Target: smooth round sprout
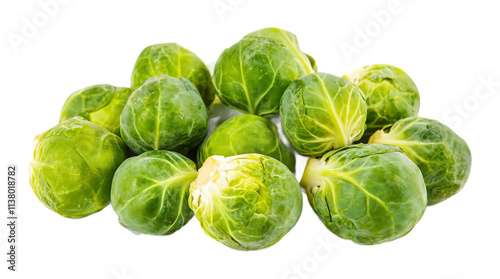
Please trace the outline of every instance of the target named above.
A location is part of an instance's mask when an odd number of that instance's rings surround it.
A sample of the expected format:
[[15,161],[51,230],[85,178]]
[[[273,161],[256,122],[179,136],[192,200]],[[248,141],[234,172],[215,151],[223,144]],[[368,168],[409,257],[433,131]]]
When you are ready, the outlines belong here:
[[375,244],[394,240],[407,234],[417,223],[424,213],[427,204],[425,183],[419,169],[411,160],[402,153],[400,148],[394,146],[374,144],[367,145],[361,144],[346,147],[328,152],[321,159],[310,158],[307,164],[300,184],[305,188],[309,201],[315,212],[327,228],[338,236],[360,244]]
[[76,116],[80,116],[100,126],[117,135],[120,135],[120,115],[131,93],[129,88],[111,86],[111,85],[104,84],[102,85],[94,85],[77,91],[71,94],[66,101],[62,109],[59,122],[62,122],[68,119]]
[[367,107],[367,121],[366,119],[367,128],[363,136],[362,141],[366,143],[369,138],[375,131],[380,129],[389,124],[392,124],[401,119],[418,115],[420,103],[419,91],[411,78],[402,70],[394,66],[381,64],[374,64],[357,69],[346,77],[363,91],[366,97]]
[[213,155],[231,156],[243,154],[256,153],[266,155],[275,158],[283,163],[293,172],[295,168],[295,157],[291,149],[284,143],[280,139],[275,125],[269,120],[259,116],[247,114],[241,114],[233,117],[227,120],[218,126],[208,138],[206,138],[198,150],[198,164],[201,166],[206,159]]
[[436,204],[445,200],[459,192],[464,186],[469,176],[471,169],[471,153],[467,143],[447,126],[435,120],[424,118],[414,117],[401,120],[390,126],[373,134],[369,141],[371,143],[378,143],[395,145],[403,149],[405,154],[419,167],[422,173],[427,187],[428,203],[430,205]]
[[299,78],[290,84],[281,101],[280,113],[282,128],[286,136],[297,152],[303,155],[320,156],[331,150],[349,145],[361,138],[365,127],[366,113],[366,103],[362,92],[350,82],[343,78],[324,73],[309,75]]
[[35,149],[33,153],[33,160],[30,164],[30,184],[35,194],[42,203],[50,209],[64,217],[73,218],[82,218],[103,209],[110,202],[110,191],[113,174],[126,157],[126,147],[120,138],[107,130],[80,117],[75,117],[62,122],[37,137]]
[[246,154],[229,157],[217,156],[209,157],[200,169],[197,179],[191,184],[189,203],[206,234],[230,248],[241,250],[255,250],[268,247],[278,242],[296,223],[300,216],[302,208],[302,196],[300,187],[294,175],[284,164],[273,158],[264,155],[254,154]]
[[157,77],[151,78],[131,95],[121,115],[121,135],[128,147],[137,154],[152,150],[166,150],[175,151],[186,155],[189,150],[193,149],[203,140],[208,128],[207,110],[194,85],[188,80],[184,78],[175,78],[164,75]]
[[261,32],[257,31],[246,36],[240,41],[223,52],[216,63],[214,70],[213,81],[219,98],[224,104],[241,112],[264,116],[278,113],[281,96],[290,83],[298,77],[315,72],[308,57],[298,49],[295,36],[291,33],[281,30],[278,35],[271,35],[267,32]]
[[146,152],[138,156],[127,159],[117,170],[114,176],[111,191],[111,201],[113,209],[118,216],[121,224],[133,231],[147,234],[164,235],[170,234],[178,230],[189,221],[193,214],[188,205],[189,191],[189,185],[197,176],[196,166],[191,160],[175,152],[160,150]]
[[212,84],[210,72],[204,63],[197,55],[175,43],[166,43],[147,46],[138,57],[133,70],[131,80],[131,89],[135,90],[145,83],[149,78],[164,75],[168,75],[177,78],[183,77],[191,81],[196,87],[203,100],[204,104],[208,107],[213,102],[215,95],[215,91]]

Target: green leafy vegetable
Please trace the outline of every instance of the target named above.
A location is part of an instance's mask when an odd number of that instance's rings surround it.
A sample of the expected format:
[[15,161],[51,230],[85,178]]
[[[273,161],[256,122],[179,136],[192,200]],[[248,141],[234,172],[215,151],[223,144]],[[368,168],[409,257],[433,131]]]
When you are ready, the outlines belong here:
[[303,155],[320,156],[331,150],[346,146],[361,138],[365,127],[366,113],[366,103],[362,92],[350,82],[343,78],[324,73],[306,75],[291,83],[282,98],[280,112],[282,127],[285,134],[298,153]]
[[126,158],[125,154],[126,150],[125,146],[120,138],[107,130],[80,117],[74,117],[60,123],[36,138],[36,145],[33,155],[33,160],[30,164],[30,183],[34,192],[41,202],[50,209],[64,217],[73,218],[81,218],[99,211],[105,207],[110,201],[110,189],[114,172]]
[[375,244],[394,240],[407,234],[421,218],[424,213],[427,204],[424,180],[417,166],[395,146],[374,144],[370,145],[359,144],[328,152],[320,159],[310,158],[307,164],[300,184],[305,188],[310,203],[317,215],[328,229],[340,237],[351,240],[360,244]]
[[369,142],[395,145],[403,149],[405,154],[419,167],[422,173],[427,187],[428,203],[430,205],[436,204],[445,200],[459,192],[465,184],[469,176],[471,168],[471,153],[467,143],[447,126],[435,120],[424,118],[414,117],[401,120],[390,126],[373,134]]
[[254,154],[244,154],[225,158],[221,156],[212,156],[207,159],[200,170],[197,178],[191,185],[189,203],[206,234],[230,248],[241,250],[255,250],[268,247],[276,243],[293,227],[300,217],[302,206],[302,196],[300,187],[295,177],[287,167],[276,159],[264,155]]
[[420,103],[419,92],[414,82],[405,72],[398,68],[390,65],[378,64],[374,64],[356,70],[346,77],[363,91],[366,97],[367,107],[367,128],[361,140],[366,143],[369,138],[375,131],[380,129],[389,124],[392,124],[401,119],[418,115]]
[[299,50],[297,40],[293,34],[279,29],[264,29],[249,34],[237,43],[223,52],[220,56],[215,66],[213,80],[219,98],[224,104],[241,112],[264,116],[274,114],[278,112],[281,97],[289,84],[297,78],[314,71],[311,61],[307,56]]
[[150,79],[132,94],[121,115],[121,135],[128,147],[137,154],[152,150],[168,150],[186,154],[203,140],[208,127],[207,111],[200,96],[191,82],[184,78],[175,78],[165,75]]
[[117,170],[114,176],[111,191],[111,202],[114,210],[118,216],[121,224],[134,231],[148,234],[165,235],[175,232],[188,222],[193,214],[188,205],[190,183],[198,176],[195,164],[187,158],[177,153],[163,150],[145,152],[138,156],[127,159]]
[[118,87],[104,84],[102,85],[94,85],[77,91],[71,94],[66,101],[61,112],[60,118],[60,122],[76,116],[80,116],[102,127],[115,134],[120,135],[120,115],[131,93],[130,88]]
[[204,104],[208,107],[213,102],[215,94],[213,87],[209,70],[201,59],[197,55],[175,43],[167,43],[163,44],[158,44],[149,46],[143,50],[137,59],[132,73],[131,84],[132,90],[136,90],[150,78],[162,75],[168,75],[177,78],[183,77],[191,81],[196,87],[203,100]]
[[293,172],[295,168],[295,158],[293,153],[287,145],[283,143],[279,137],[276,127],[271,121],[263,117],[247,114],[241,114],[233,117],[227,120],[216,128],[213,132],[202,144],[198,150],[198,164],[201,166],[206,159],[213,155],[231,156],[236,155],[252,153],[256,153],[266,155],[274,158],[282,162]]

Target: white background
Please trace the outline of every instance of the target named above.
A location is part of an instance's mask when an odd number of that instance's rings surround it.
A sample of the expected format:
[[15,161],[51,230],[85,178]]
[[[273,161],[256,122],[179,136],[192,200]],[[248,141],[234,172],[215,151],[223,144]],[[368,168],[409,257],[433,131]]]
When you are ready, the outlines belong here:
[[[6,164],[14,163],[19,165],[19,228],[18,273],[6,271],[7,227],[0,225],[0,278],[107,278],[111,279],[154,278],[412,278],[443,279],[500,278],[499,206],[500,186],[499,150],[500,60],[499,6],[497,1],[389,1],[261,1],[251,0],[146,1],[60,1],[48,17],[40,4],[50,0],[2,1],[0,5],[0,124],[0,175],[1,179],[0,214],[4,225],[6,212]],[[33,137],[57,123],[61,106],[71,92],[89,85],[107,83],[119,86],[129,86],[130,75],[136,58],[142,49],[150,44],[176,42],[199,55],[206,62],[215,62],[219,54],[249,32],[269,26],[281,27],[297,34],[302,50],[315,57],[320,71],[343,76],[358,67],[374,63],[388,63],[402,68],[414,79],[421,93],[420,115],[439,120],[451,126],[469,143],[473,157],[472,173],[464,189],[450,200],[429,208],[411,233],[399,240],[375,246],[361,246],[339,238],[328,231],[314,214],[305,197],[303,213],[297,225],[277,244],[261,251],[245,252],[232,250],[206,236],[195,218],[173,235],[164,237],[135,235],[119,225],[115,214],[109,206],[101,212],[80,220],[66,219],[48,210],[37,200],[28,183],[28,165],[31,158]],[[27,22],[35,23],[36,30],[23,34]],[[304,162],[301,158],[296,177],[301,178]],[[487,89],[481,80],[490,79],[495,83]],[[12,42],[13,36],[22,41],[18,44]],[[356,53],[346,54],[347,47]]]

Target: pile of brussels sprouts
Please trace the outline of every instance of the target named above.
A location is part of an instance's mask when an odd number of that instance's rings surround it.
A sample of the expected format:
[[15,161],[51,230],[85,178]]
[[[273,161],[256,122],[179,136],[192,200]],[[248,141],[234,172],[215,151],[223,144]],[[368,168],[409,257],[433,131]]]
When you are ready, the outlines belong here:
[[[419,93],[412,79],[398,67],[380,64],[363,67],[343,77],[317,72],[314,59],[300,50],[296,35],[278,28],[266,28],[248,34],[220,55],[212,75],[200,58],[190,51],[174,43],[151,45],[141,52],[133,69],[130,88],[96,85],[75,92],[67,98],[60,116],[60,123],[37,137],[30,172],[30,183],[35,194],[44,205],[64,217],[81,218],[100,211],[110,203],[123,226],[137,233],[167,235],[179,230],[195,215],[206,234],[229,247],[241,250],[263,249],[276,243],[298,222],[302,209],[302,188],[317,216],[332,233],[360,244],[375,244],[390,241],[406,235],[422,217],[427,206],[442,202],[461,190],[468,178],[471,166],[471,153],[465,141],[445,125],[435,120],[419,117]],[[241,112],[218,125],[209,135],[209,118],[219,115],[225,108]],[[295,178],[295,152],[309,158],[300,182]],[[272,118],[279,121],[288,142],[282,140]]]

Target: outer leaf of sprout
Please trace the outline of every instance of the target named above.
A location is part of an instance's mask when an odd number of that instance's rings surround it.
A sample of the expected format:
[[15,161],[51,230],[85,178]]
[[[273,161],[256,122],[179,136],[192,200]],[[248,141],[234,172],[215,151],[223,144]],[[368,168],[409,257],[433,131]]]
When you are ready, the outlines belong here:
[[362,92],[350,82],[343,78],[324,73],[318,73],[301,77],[290,84],[281,101],[280,114],[283,131],[297,152],[303,155],[320,156],[331,150],[346,146],[360,139],[365,128],[366,110],[366,103]]
[[264,155],[254,154],[244,154],[225,158],[221,156],[213,156],[208,158],[200,170],[197,179],[191,184],[189,203],[206,234],[230,248],[241,250],[255,250],[265,248],[275,244],[293,227],[300,217],[302,206],[302,196],[299,185],[295,177],[285,165],[273,158]]
[[150,78],[162,75],[168,75],[177,78],[183,77],[191,81],[196,87],[204,102],[207,107],[214,101],[215,93],[212,83],[210,73],[207,67],[201,59],[197,55],[175,43],[166,43],[164,44],[158,44],[149,46],[143,50],[137,59],[132,73],[131,82],[131,86],[132,90],[136,90]]
[[436,204],[449,198],[459,192],[464,186],[469,176],[471,168],[471,153],[467,143],[447,126],[435,120],[417,117],[413,117],[397,121],[393,126],[389,125],[383,130],[379,130],[372,135],[369,142],[395,145],[403,149],[405,154],[419,167],[423,175],[427,187],[428,203],[430,205]]
[[34,192],[41,202],[50,209],[64,217],[73,218],[81,218],[99,211],[105,207],[110,201],[110,191],[112,178],[115,171],[125,158],[126,147],[121,139],[107,130],[80,117],[74,117],[60,123],[36,138],[36,145],[33,155],[33,160],[30,164],[30,183]]
[[417,116],[419,111],[420,101],[419,92],[413,80],[402,70],[394,66],[381,64],[375,64],[358,69],[354,71],[346,77],[363,91],[366,97],[367,107],[367,128],[361,141],[366,143],[371,135],[377,130],[381,129],[388,124],[392,124],[399,120],[404,118]]
[[137,154],[152,150],[166,150],[175,151],[186,155],[190,149],[194,149],[203,139],[207,130],[208,124],[207,112],[202,100],[195,87],[190,81],[184,78],[175,78],[163,75],[158,77],[151,78],[131,95],[121,115],[121,134],[124,141],[131,150]]
[[305,188],[309,201],[315,212],[327,228],[340,237],[351,240],[360,244],[375,244],[394,240],[407,234],[421,218],[425,210],[427,202],[425,185],[418,167],[395,146],[375,144],[371,145],[360,144],[346,147],[328,152],[320,159],[310,158],[306,166],[300,185]]
[[227,120],[216,128],[210,136],[206,138],[198,150],[198,163],[200,167],[208,157],[215,155],[229,156],[252,153],[256,153],[266,155],[275,158],[283,163],[293,172],[295,168],[295,156],[288,146],[284,143],[280,139],[275,125],[268,119],[258,116],[246,114],[241,114],[233,117]]
[[237,43],[224,51],[220,56],[214,68],[213,82],[220,100],[226,105],[242,112],[263,116],[272,115],[278,112],[281,97],[289,84],[297,78],[314,71],[310,58],[299,49],[297,41],[294,35],[286,31],[274,28],[268,28],[250,33]]
[[246,35],[245,38],[257,38],[261,37],[273,39],[277,41],[284,46],[287,51],[293,54],[293,56],[297,62],[303,66],[307,74],[310,74],[316,72],[316,65],[315,61],[313,57],[301,51],[299,45],[297,38],[294,34],[288,31],[278,28],[265,28],[253,32]]
[[146,152],[138,156],[127,159],[117,170],[114,176],[111,191],[111,202],[114,210],[118,216],[121,224],[133,231],[147,234],[166,235],[175,232],[188,222],[193,214],[188,205],[189,185],[197,176],[196,166],[191,160],[175,152],[160,150]]
[[129,88],[111,86],[111,85],[104,84],[102,85],[94,85],[77,91],[71,94],[66,101],[61,112],[60,118],[60,122],[76,116],[80,116],[100,126],[117,135],[120,135],[120,115],[131,93]]

